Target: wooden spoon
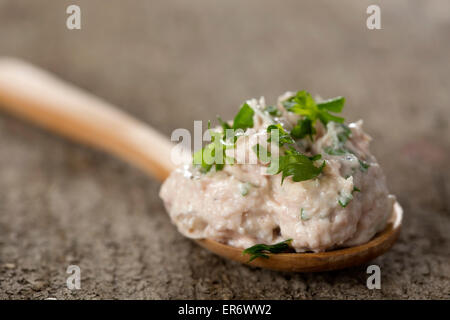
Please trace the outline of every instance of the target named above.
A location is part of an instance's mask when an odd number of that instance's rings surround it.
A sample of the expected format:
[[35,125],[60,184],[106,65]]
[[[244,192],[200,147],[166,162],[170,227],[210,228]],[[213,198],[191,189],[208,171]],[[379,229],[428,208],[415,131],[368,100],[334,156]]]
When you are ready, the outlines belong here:
[[[11,58],[1,58],[0,63],[0,107],[19,117],[30,121],[42,127],[84,144],[90,145],[111,153],[140,168],[151,176],[163,181],[175,167],[171,159],[173,146],[167,138],[145,124],[127,115],[108,103],[94,96],[60,80],[48,73],[22,61]],[[377,235],[368,243],[354,247],[319,253],[297,253],[271,254],[269,259],[257,258],[250,265],[276,270],[301,272],[324,271],[344,268],[362,264],[386,252],[393,244],[398,236],[402,221],[402,209],[396,202],[391,220],[385,230]],[[197,240],[199,245],[223,257],[248,264],[249,257],[242,255],[242,248],[235,248],[209,239]]]

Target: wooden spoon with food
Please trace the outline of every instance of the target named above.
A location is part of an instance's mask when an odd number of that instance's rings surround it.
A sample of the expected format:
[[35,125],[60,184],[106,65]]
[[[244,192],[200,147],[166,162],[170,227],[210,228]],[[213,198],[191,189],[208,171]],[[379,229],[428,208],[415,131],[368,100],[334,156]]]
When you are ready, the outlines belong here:
[[[59,79],[48,73],[22,61],[10,58],[2,58],[0,62],[0,107],[17,116],[71,139],[106,151],[134,165],[158,180],[162,181],[176,168],[170,158],[174,147],[168,139],[144,123],[127,115],[110,104]],[[196,240],[199,245],[223,257],[258,267],[282,271],[307,272],[341,269],[365,263],[386,252],[394,243],[399,233],[402,222],[402,209],[396,202],[390,222],[385,229],[369,242],[359,246],[319,253],[290,253],[268,254],[270,259],[256,259],[249,263],[249,257],[243,254],[243,249],[230,246],[208,239]]]

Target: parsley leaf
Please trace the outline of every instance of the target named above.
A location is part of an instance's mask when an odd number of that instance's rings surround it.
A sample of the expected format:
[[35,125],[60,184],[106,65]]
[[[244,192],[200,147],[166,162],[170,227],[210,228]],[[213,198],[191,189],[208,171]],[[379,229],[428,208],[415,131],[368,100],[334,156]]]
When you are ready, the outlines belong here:
[[320,154],[316,154],[316,155],[309,157],[308,158],[312,161],[320,160],[322,157],[322,155]]
[[[346,147],[345,145],[348,139],[351,137],[352,133],[351,129],[347,125],[340,123],[333,123],[330,125],[335,126],[336,136],[332,145],[333,146],[328,146],[323,148],[324,152],[330,155],[339,156],[350,154],[352,154],[356,157],[358,157],[355,152]],[[365,173],[371,165],[367,162],[358,158],[358,161],[360,165],[360,170]]]
[[217,119],[220,124],[221,125],[223,130],[224,130],[224,133],[227,129],[231,129],[231,126],[226,122],[222,120],[220,116],[217,116]]
[[278,170],[275,174],[282,173],[282,184],[286,177],[292,176],[292,180],[296,182],[308,180],[315,178],[321,173],[325,165],[325,160],[320,167],[315,167],[313,160],[306,156],[298,153],[299,154],[290,154],[284,155],[279,157]]
[[253,119],[254,114],[254,110],[246,103],[244,103],[241,108],[237,115],[235,117],[233,123],[233,128],[234,130],[239,129],[241,129],[245,131],[247,128],[252,128],[254,124]]
[[270,133],[269,137],[267,141],[271,142],[274,137],[276,141],[278,137],[278,143],[280,147],[284,145],[285,144],[294,144],[295,142],[287,131],[284,130],[281,124],[272,124],[267,127],[267,132]]
[[289,98],[282,103],[285,108],[289,111],[297,114],[305,116],[315,121],[317,118],[318,109],[316,104],[314,100],[308,92],[303,90],[297,92],[294,96]]
[[[252,128],[254,124],[253,120],[254,110],[246,103],[244,103],[235,117],[232,126],[231,126],[226,122],[222,120],[219,116],[217,118],[222,128],[222,132],[216,132],[211,130],[210,122],[208,122],[208,129],[211,133],[211,143],[207,145],[193,154],[193,164],[200,167],[200,171],[204,173],[209,172],[214,165],[216,171],[222,170],[225,164],[232,163],[232,159],[227,157],[225,151],[230,145],[227,141],[226,133],[231,129],[236,130],[240,129],[244,131],[249,128]],[[237,139],[239,133],[235,131],[232,135],[233,141],[231,144],[232,148]]]
[[282,102],[283,106],[289,111],[302,116],[311,121],[311,125],[314,126],[316,120],[320,120],[325,125],[331,121],[342,123],[344,122],[344,118],[339,117],[332,114],[329,112],[338,113],[342,111],[345,100],[343,97],[338,97],[322,102],[316,103],[309,93],[303,90],[304,91],[299,91],[293,96]]
[[268,106],[263,110],[265,111],[271,115],[272,116],[277,117],[281,116],[281,112],[277,107],[273,106]]
[[194,153],[193,156],[193,164],[198,166],[200,167],[200,171],[204,173],[209,172],[212,167],[212,164],[208,164],[205,160],[206,157],[204,156],[203,155],[207,148],[208,147],[213,146],[213,144],[208,144],[208,145]]
[[243,251],[243,255],[247,254],[250,255],[249,261],[247,262],[250,262],[257,258],[262,258],[269,259],[269,257],[268,253],[281,253],[288,252],[292,251],[290,244],[292,242],[292,238],[287,240],[283,241],[273,245],[259,244],[257,244],[244,250]]
[[318,108],[323,110],[323,109],[336,113],[341,113],[345,103],[345,98],[340,96],[338,97],[337,97],[320,102],[317,103]]
[[[270,164],[266,172],[267,174],[274,175],[282,172],[282,179],[281,183],[283,183],[286,177],[291,176],[294,182],[309,180],[317,177],[322,171],[325,165],[325,160],[319,168],[314,165],[314,161],[322,159],[320,154],[309,157],[302,154],[293,147],[291,145],[288,149],[284,150],[284,155],[280,156],[277,158],[270,158]],[[282,146],[283,142],[280,142],[280,146]]]
[[312,141],[312,137],[316,132],[316,131],[311,120],[307,118],[303,119],[299,119],[296,125],[291,131],[291,136],[296,139],[302,139],[309,135]]

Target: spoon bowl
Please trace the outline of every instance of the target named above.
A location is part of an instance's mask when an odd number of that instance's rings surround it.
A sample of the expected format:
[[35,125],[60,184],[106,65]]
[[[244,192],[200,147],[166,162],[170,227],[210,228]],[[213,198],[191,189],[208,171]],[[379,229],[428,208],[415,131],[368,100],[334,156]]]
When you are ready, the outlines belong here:
[[[104,101],[67,83],[40,69],[20,60],[8,58],[0,58],[0,108],[49,130],[81,143],[104,150],[140,168],[152,177],[162,181],[177,167],[171,160],[175,156],[183,163],[186,153],[173,154],[173,146],[168,139],[147,125],[131,117]],[[348,248],[319,253],[293,253],[269,254],[269,259],[258,258],[249,263],[249,257],[242,255],[243,249],[232,247],[209,239],[197,240],[198,244],[214,253],[226,258],[250,265],[274,270],[298,272],[326,271],[345,268],[365,263],[387,251],[394,243],[399,233],[402,221],[402,208],[396,203],[389,223],[385,230],[378,234],[366,244]]]

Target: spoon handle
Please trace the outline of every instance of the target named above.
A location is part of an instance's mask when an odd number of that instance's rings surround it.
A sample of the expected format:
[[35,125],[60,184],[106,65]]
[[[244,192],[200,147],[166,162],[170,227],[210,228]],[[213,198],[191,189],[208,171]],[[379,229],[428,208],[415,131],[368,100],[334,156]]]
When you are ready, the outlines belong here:
[[113,154],[138,167],[160,180],[164,180],[175,167],[171,159],[171,154],[173,146],[167,138],[148,126],[122,112],[110,104],[61,80],[42,70],[25,62],[10,58],[0,58],[0,107],[19,117],[30,121],[44,128],[79,142],[96,147]]

